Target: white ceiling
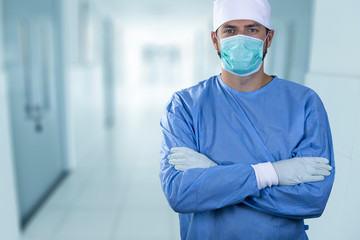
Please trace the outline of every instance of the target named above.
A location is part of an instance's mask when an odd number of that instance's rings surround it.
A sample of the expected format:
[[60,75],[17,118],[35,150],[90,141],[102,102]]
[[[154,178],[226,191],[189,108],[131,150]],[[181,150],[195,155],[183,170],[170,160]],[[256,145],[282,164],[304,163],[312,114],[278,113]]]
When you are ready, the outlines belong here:
[[113,14],[118,15],[145,16],[176,16],[180,15],[185,18],[188,16],[194,17],[195,16],[212,16],[212,8],[213,0],[182,0],[178,1],[164,0],[133,0],[129,1],[121,0],[94,0],[99,6],[108,12],[112,12]]

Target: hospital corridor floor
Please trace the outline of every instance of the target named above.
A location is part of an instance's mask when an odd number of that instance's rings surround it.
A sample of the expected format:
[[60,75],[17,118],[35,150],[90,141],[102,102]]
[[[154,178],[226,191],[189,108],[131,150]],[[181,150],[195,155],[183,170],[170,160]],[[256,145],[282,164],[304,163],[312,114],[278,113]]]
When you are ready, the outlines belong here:
[[24,230],[19,240],[131,240],[140,239],[173,240],[180,239],[177,214],[171,210],[161,190],[158,174],[159,168],[160,133],[159,122],[161,111],[166,102],[160,104],[140,105],[126,109],[121,107],[118,109],[115,127],[111,130],[105,130],[96,142],[78,162],[75,170],[71,172],[55,191],[46,201],[32,219]]

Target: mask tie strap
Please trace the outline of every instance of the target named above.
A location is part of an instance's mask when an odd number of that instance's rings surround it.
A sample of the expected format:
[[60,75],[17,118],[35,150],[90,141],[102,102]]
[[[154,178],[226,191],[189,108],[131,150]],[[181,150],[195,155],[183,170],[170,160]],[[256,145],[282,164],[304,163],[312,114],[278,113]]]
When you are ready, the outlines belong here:
[[[270,31],[269,31],[266,36],[266,37],[263,42],[264,42],[265,45],[265,41],[267,45],[267,39],[269,35]],[[263,55],[263,62],[267,53],[267,49],[268,49],[266,45],[266,49],[264,54]]]

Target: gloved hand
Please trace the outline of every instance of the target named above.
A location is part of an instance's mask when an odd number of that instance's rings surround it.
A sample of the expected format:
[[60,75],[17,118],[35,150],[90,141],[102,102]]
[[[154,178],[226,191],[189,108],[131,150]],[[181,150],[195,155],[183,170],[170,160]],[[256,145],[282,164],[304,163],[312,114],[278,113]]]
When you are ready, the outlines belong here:
[[329,176],[332,168],[329,164],[329,160],[325,158],[315,157],[299,157],[295,158],[277,161],[272,163],[273,166],[278,176],[279,184],[277,185],[294,185],[302,183],[321,181],[324,180],[325,176]]
[[175,169],[180,171],[184,171],[188,169],[195,168],[208,168],[214,166],[218,165],[217,164],[208,158],[208,157],[189,148],[183,147],[176,147],[171,149],[172,155],[171,153],[168,157],[169,161],[169,164],[174,165]]

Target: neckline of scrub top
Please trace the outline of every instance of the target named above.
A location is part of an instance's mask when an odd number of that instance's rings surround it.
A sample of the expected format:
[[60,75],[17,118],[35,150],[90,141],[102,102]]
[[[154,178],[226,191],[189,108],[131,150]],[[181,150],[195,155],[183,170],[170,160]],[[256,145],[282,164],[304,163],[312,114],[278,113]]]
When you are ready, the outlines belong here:
[[235,94],[242,95],[251,95],[260,93],[265,91],[273,85],[278,81],[278,77],[276,76],[271,76],[274,77],[270,82],[261,88],[250,92],[242,92],[232,88],[225,83],[222,79],[220,73],[217,77],[218,80],[222,86],[231,92]]

